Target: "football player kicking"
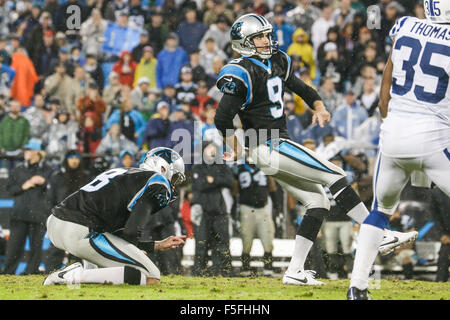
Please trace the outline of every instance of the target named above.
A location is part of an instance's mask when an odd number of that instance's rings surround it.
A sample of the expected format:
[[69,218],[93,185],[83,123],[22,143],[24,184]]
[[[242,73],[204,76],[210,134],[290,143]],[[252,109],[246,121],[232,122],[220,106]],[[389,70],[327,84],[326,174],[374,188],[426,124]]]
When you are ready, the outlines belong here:
[[[143,238],[144,227],[150,216],[164,207],[172,200],[174,186],[184,180],[184,163],[179,154],[168,148],[156,148],[149,151],[139,168],[122,168],[112,169],[103,173],[52,209],[52,213],[47,220],[47,233],[52,243],[58,248],[66,251],[77,257],[86,261],[85,266],[78,262],[51,274],[44,281],[43,285],[64,284],[99,283],[146,285],[157,284],[160,280],[160,272],[146,254],[155,251],[163,251],[176,248],[183,244],[186,236],[172,236],[160,241],[151,241]],[[85,268],[90,265],[94,268]]]
[[[375,170],[374,189],[374,200],[371,212],[361,226],[355,260],[347,298],[351,300],[371,299],[367,291],[369,274],[377,254],[377,249],[383,238],[383,230],[397,207],[402,190],[410,178],[413,183],[414,171],[422,172],[445,193],[450,196],[450,93],[449,85],[450,67],[450,2],[425,0],[424,4],[427,20],[422,20],[412,17],[401,17],[391,30],[390,35],[393,40],[393,47],[384,72],[382,81],[379,107],[384,120],[381,127],[380,152]],[[425,187],[427,178],[420,183]]]
[[[322,126],[330,120],[330,116],[316,91],[294,75],[290,58],[286,53],[276,50],[276,44],[272,38],[272,25],[263,17],[256,14],[247,14],[236,20],[231,29],[232,48],[243,57],[231,61],[222,68],[216,85],[224,94],[219,104],[215,119],[216,126],[223,135],[225,143],[232,149],[223,156],[225,161],[233,161],[243,155],[243,147],[239,144],[233,129],[233,119],[237,113],[248,136],[247,146],[249,154],[259,168],[267,175],[273,176],[286,191],[290,193],[308,209],[297,231],[293,255],[288,268],[283,277],[283,284],[306,285],[319,285],[324,284],[314,278],[315,272],[310,270],[304,271],[305,260],[316,238],[330,204],[323,187],[327,186],[338,204],[352,219],[361,224],[370,214],[348,182],[344,171],[330,162],[304,147],[290,140],[286,127],[286,121],[284,111],[283,95],[285,86],[304,99],[313,110],[313,122]],[[387,236],[381,248],[386,252],[416,236],[413,234],[394,234],[390,231],[386,231]]]

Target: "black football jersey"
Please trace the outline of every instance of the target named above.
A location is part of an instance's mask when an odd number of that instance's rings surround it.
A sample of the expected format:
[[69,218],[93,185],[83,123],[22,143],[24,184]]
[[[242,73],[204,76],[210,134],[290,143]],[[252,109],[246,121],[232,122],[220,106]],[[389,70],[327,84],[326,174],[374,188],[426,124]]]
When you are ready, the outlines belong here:
[[277,51],[271,58],[266,60],[267,65],[255,58],[245,57],[233,60],[223,67],[219,75],[216,85],[223,93],[241,97],[245,100],[238,114],[241,120],[244,130],[251,129],[278,129],[280,138],[289,138],[286,126],[286,118],[284,112],[284,105],[283,98],[285,83],[292,73],[292,66],[290,57],[285,53],[281,51]]
[[239,203],[256,208],[260,208],[264,207],[267,203],[268,197],[268,190],[267,177],[259,168],[252,164],[239,164],[236,169],[236,175],[238,180],[239,190]]
[[88,184],[68,197],[60,204],[53,208],[52,213],[57,217],[63,220],[80,224],[93,229],[98,232],[113,232],[123,228],[130,215],[135,213],[139,210],[148,211],[153,210],[147,214],[154,213],[167,205],[172,197],[172,190],[170,184],[166,178],[160,174],[150,171],[134,168],[117,168],[106,171],[95,178]]

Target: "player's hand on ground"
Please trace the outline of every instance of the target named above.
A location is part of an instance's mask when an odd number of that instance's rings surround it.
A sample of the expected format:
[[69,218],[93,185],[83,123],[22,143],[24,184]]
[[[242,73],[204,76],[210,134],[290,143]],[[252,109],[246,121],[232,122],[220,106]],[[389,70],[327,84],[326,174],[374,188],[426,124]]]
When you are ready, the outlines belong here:
[[187,237],[186,235],[182,235],[180,236],[171,236],[161,241],[156,241],[155,244],[155,251],[164,251],[177,248],[181,245],[185,244],[184,238],[185,240]]

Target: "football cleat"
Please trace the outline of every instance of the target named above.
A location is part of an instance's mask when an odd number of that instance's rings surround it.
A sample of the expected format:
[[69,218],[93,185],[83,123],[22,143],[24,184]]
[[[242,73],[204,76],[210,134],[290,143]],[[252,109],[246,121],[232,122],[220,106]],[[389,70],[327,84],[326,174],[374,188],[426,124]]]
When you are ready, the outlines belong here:
[[312,270],[307,270],[303,271],[301,270],[296,273],[290,273],[286,272],[283,277],[282,282],[283,284],[302,285],[307,285],[316,286],[323,285],[324,283],[315,279],[316,272]]
[[73,284],[73,274],[78,271],[80,271],[83,267],[81,263],[80,262],[76,262],[76,263],[70,265],[63,269],[56,271],[52,273],[44,280],[43,285],[48,285],[69,284]]
[[378,250],[381,255],[386,255],[392,252],[396,248],[406,244],[413,243],[417,238],[419,232],[415,231],[405,233],[388,230],[385,229],[386,233],[382,242]]
[[368,289],[361,290],[355,287],[350,287],[347,293],[347,300],[372,300],[369,294]]

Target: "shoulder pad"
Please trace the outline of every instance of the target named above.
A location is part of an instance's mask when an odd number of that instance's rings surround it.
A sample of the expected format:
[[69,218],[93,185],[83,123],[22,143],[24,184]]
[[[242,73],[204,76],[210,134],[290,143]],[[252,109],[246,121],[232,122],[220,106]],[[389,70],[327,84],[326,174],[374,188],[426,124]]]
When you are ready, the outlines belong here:
[[394,42],[398,33],[402,27],[408,19],[412,19],[413,18],[408,16],[404,16],[399,18],[391,29],[389,33],[389,36],[392,40]]
[[[221,70],[216,84],[219,90],[223,93],[242,97],[246,99],[244,105],[250,103],[252,99],[252,80],[249,73],[242,65],[235,63],[230,63],[225,65]],[[241,61],[242,60],[236,59],[237,60]]]

